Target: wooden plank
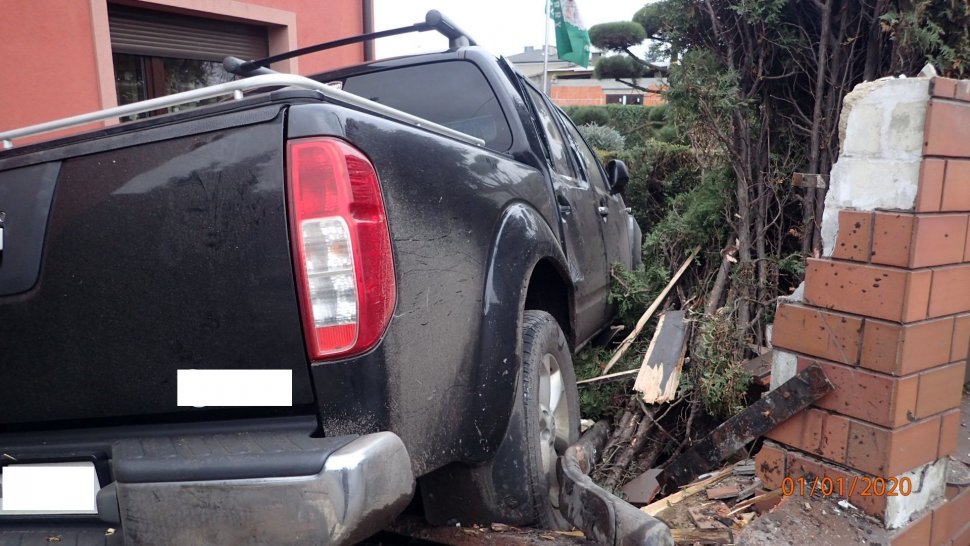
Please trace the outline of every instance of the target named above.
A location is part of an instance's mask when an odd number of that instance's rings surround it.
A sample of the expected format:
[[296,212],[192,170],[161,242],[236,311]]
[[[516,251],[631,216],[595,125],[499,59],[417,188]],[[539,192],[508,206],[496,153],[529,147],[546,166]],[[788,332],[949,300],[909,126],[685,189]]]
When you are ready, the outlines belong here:
[[686,353],[688,334],[688,324],[686,320],[686,311],[670,311],[661,315],[653,337],[645,355],[634,385],[633,389],[642,393],[644,402],[650,404],[657,404],[671,401],[675,398]]
[[620,344],[617,350],[602,371],[601,375],[607,374],[612,367],[616,364],[633,343],[654,313],[697,255],[702,247],[698,245],[688,257],[665,287],[638,321],[634,329]]
[[723,423],[691,448],[666,464],[663,482],[668,486],[676,486],[690,482],[694,477],[718,467],[720,462],[742,448],[748,443],[767,432],[833,390],[833,386],[826,378],[820,367],[810,366],[738,414]]

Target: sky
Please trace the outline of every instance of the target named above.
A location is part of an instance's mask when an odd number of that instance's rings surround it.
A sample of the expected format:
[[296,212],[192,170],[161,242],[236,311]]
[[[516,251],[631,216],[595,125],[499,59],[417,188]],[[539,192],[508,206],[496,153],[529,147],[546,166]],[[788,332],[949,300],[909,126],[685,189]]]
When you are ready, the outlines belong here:
[[[473,38],[478,44],[493,53],[507,56],[522,52],[526,46],[542,48],[545,17],[543,0],[374,0],[375,30],[383,30],[410,25],[424,20],[425,13],[431,9],[437,9]],[[447,39],[436,32],[424,32],[386,38],[376,40],[376,53],[378,58],[443,50],[447,48]],[[646,4],[648,0],[577,0],[578,11],[587,27],[601,23],[631,19],[634,13]],[[555,45],[553,28],[550,20],[549,43]]]

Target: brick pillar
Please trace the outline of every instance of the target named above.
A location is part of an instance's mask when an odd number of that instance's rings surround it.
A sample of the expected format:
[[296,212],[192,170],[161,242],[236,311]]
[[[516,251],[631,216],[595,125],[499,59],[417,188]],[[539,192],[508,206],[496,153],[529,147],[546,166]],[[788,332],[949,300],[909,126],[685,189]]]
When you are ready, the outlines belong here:
[[[808,259],[804,289],[778,307],[772,336],[776,352],[772,382],[775,386],[808,365],[820,365],[836,390],[772,431],[758,457],[757,471],[768,488],[780,487],[785,477],[841,477],[847,500],[911,541],[943,544],[961,532],[966,521],[933,524],[933,515],[945,498],[946,458],[956,447],[960,423],[960,407],[970,335],[970,83],[938,78],[886,80],[859,85],[846,99],[842,122],[842,154],[833,170],[823,226],[825,251],[821,259]],[[913,488],[909,495],[892,497],[858,490],[848,496],[849,482],[877,478],[908,478]]]

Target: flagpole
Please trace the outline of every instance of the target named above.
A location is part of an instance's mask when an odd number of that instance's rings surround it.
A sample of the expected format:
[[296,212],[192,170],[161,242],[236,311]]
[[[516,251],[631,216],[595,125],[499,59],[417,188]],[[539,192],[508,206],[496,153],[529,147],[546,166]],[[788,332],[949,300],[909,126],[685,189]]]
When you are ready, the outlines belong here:
[[551,16],[550,0],[546,0],[544,36],[543,57],[543,72],[542,85],[543,93],[549,94],[549,91],[547,86],[548,58],[548,46],[549,48],[548,32],[549,20]]

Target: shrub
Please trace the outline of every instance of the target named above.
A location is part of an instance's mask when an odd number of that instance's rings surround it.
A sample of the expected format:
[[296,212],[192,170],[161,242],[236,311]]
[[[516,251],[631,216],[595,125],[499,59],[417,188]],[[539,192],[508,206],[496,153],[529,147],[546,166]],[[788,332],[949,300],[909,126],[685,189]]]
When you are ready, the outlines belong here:
[[643,27],[638,23],[631,21],[620,21],[595,25],[589,29],[589,34],[592,44],[598,48],[616,51],[620,51],[644,41],[647,37]]
[[610,116],[604,107],[600,106],[571,106],[564,109],[575,125],[579,126],[591,124],[605,126],[610,125]]
[[623,150],[625,146],[625,139],[618,131],[610,127],[591,124],[578,126],[579,131],[591,146],[598,150],[613,152],[619,152]]

